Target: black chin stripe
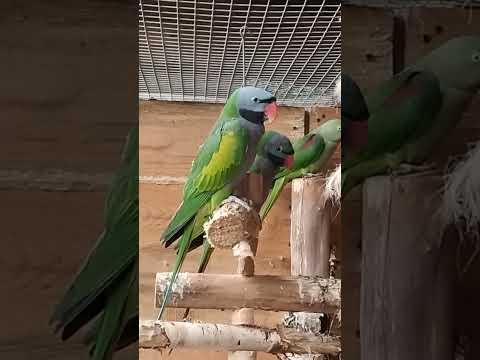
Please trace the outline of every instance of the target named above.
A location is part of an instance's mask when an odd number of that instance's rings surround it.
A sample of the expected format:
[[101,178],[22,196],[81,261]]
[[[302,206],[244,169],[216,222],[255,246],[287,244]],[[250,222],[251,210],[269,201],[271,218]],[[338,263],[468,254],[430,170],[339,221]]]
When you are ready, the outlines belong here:
[[243,109],[239,109],[239,114],[245,119],[250,122],[257,124],[262,124],[264,121],[264,112],[257,112],[249,110]]
[[273,97],[267,99],[259,100],[259,103],[271,103],[276,101],[276,100],[275,96],[271,96]]

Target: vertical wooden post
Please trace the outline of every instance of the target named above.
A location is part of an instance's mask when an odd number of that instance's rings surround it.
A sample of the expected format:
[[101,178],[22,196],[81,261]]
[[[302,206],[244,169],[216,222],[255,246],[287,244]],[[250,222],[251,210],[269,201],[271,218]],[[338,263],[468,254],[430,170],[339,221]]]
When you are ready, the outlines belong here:
[[[252,256],[247,253],[252,251],[249,246],[244,251],[237,254],[238,260],[237,273],[246,276],[254,276],[254,261]],[[247,308],[242,308],[242,309],[235,311],[232,316],[232,325],[255,325],[254,316],[254,310]],[[235,352],[228,352],[228,360],[256,360],[256,351],[237,351]],[[243,246],[249,245],[248,243],[244,243]]]
[[345,199],[342,199],[342,211],[341,215],[342,221],[341,251],[342,261],[341,275],[342,281],[341,297],[342,301],[341,305],[342,317],[341,331],[342,339],[342,358],[350,360],[360,360],[360,308],[361,266],[362,254],[361,228],[362,230],[362,195],[361,186],[356,186]]
[[291,271],[292,275],[316,276],[329,277],[330,240],[331,224],[331,203],[324,197],[325,181],[321,176],[313,176],[293,180],[292,185],[291,235]]
[[[254,316],[254,309],[243,308],[234,312],[232,316],[232,325],[255,325]],[[254,276],[254,263],[252,257],[245,257],[239,256],[238,262],[237,273],[246,276]],[[257,359],[255,351],[238,351],[236,352],[229,352],[228,356],[228,360],[253,360]]]
[[[290,239],[291,255],[291,275],[318,276],[329,278],[330,268],[331,222],[332,211],[330,202],[325,198],[325,180],[320,176],[313,176],[293,180],[292,185],[291,233]],[[317,314],[305,314],[302,318],[309,322],[308,326],[313,326],[320,330],[321,326],[321,317]],[[320,355],[314,359],[324,359],[324,356]],[[303,357],[306,359],[312,359],[312,357]],[[319,325],[314,325],[316,321]]]
[[361,309],[360,317],[361,331],[361,358],[371,360],[449,360],[453,359],[454,343],[453,301],[455,269],[455,243],[449,239],[440,239],[443,227],[439,219],[434,216],[441,203],[437,190],[441,184],[441,178],[418,174],[394,178],[378,177],[369,179],[364,183],[363,206],[363,237],[362,260]]

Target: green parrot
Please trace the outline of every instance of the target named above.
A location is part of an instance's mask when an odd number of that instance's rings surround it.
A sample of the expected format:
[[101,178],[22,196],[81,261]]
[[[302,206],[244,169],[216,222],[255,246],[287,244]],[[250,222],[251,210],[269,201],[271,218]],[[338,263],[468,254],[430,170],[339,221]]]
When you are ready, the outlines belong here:
[[276,117],[277,109],[275,96],[263,89],[247,86],[235,90],[228,99],[219,118],[197,154],[184,187],[182,203],[162,235],[161,240],[165,248],[177,241],[177,255],[169,283],[163,295],[163,299],[158,317],[160,319],[169,300],[173,285],[187,253],[197,245],[200,238],[204,246],[204,253],[199,271],[203,271],[207,264],[212,251],[207,241],[203,241],[203,225],[209,218],[217,207],[230,195],[249,169],[255,158],[257,145],[265,130],[264,126],[265,116],[272,120]]
[[423,170],[430,167],[421,165],[432,152],[453,129],[460,120],[462,113],[478,91],[480,84],[480,36],[464,36],[450,40],[384,83],[366,99],[370,115],[368,119],[368,141],[362,148],[351,154],[342,164],[342,197],[345,197],[354,186],[362,182],[366,178],[391,171],[398,172],[408,172],[416,170]]
[[275,131],[267,131],[261,139],[257,147],[257,154],[254,163],[250,169],[249,173],[257,176],[261,176],[263,188],[261,199],[251,199],[254,203],[256,209],[258,212],[265,201],[268,194],[273,186],[275,176],[280,170],[292,168],[294,161],[294,149],[292,144],[287,137]]
[[259,213],[260,217],[263,221],[279,196],[284,186],[294,179],[313,173],[317,173],[321,171],[334,152],[341,138],[341,119],[332,119],[325,122],[294,143],[294,161],[291,169],[283,169],[274,176],[275,181],[272,189],[264,203]]
[[[278,169],[282,167],[289,168],[293,165],[293,147],[288,137],[274,131],[266,131],[258,143],[255,160],[248,173],[257,175],[262,177],[262,184],[264,188],[261,199],[257,199],[249,198],[249,194],[246,194],[243,189],[235,188],[232,195],[242,198],[247,198],[253,202],[257,212],[264,201],[273,184],[273,178]],[[202,235],[195,238],[190,247],[190,251],[203,245],[203,251],[200,260],[200,264],[197,270],[198,273],[203,273],[214,250],[204,238],[204,232]],[[188,315],[190,309],[186,308],[183,318],[185,319]]]
[[62,331],[62,341],[67,339],[97,316],[85,340],[90,347],[91,358],[95,360],[111,359],[115,351],[137,341],[138,337],[138,235],[139,227],[138,216],[139,211],[138,198],[138,128],[134,128],[129,134],[122,158],[122,164],[114,179],[106,199],[105,214],[105,228],[83,266],[66,292],[62,300],[56,307],[50,321],[55,327],[55,332]]

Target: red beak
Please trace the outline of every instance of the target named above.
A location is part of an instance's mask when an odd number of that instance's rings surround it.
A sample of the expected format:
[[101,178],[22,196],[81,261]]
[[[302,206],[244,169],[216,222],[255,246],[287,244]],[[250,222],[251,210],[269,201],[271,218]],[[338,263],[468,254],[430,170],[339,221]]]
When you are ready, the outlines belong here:
[[284,167],[291,169],[293,167],[294,161],[294,155],[289,155],[285,158],[284,163]]
[[276,102],[270,102],[265,108],[265,114],[267,117],[269,121],[274,121],[277,116],[277,106]]

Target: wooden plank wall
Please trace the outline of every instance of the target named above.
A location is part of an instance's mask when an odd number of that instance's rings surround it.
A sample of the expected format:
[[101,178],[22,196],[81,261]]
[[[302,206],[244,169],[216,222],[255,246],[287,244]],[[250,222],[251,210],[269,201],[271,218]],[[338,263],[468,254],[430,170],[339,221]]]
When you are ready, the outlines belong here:
[[[0,330],[0,352],[5,359],[86,359],[89,351],[83,346],[81,335],[63,343],[48,324],[54,305],[59,301],[69,283],[95,242],[103,227],[103,212],[106,188],[103,184],[94,191],[44,191],[32,185],[29,189],[15,186],[14,182],[31,182],[31,174],[45,174],[54,170],[61,174],[67,171],[79,174],[112,174],[118,166],[123,145],[130,127],[137,123],[137,110],[134,101],[138,96],[136,59],[137,37],[135,33],[137,18],[130,16],[137,11],[136,6],[117,1],[89,1],[64,4],[60,1],[47,1],[40,3],[28,1],[5,2],[0,6],[2,15],[0,38],[0,104],[2,121],[0,121],[0,166],[3,175],[11,174],[10,185],[2,183],[0,188],[3,249],[0,253],[2,296],[0,300],[0,315],[3,326]],[[119,359],[131,358],[137,349],[131,346]]]
[[[461,35],[480,33],[480,9],[458,8],[453,9],[431,8],[413,8],[395,14],[390,10],[352,6],[342,6],[342,71],[349,73],[357,80],[361,88],[368,93],[380,82],[394,73],[394,65],[403,64],[407,65],[449,39]],[[359,359],[359,306],[361,243],[361,189],[357,187],[342,205],[342,236],[343,247],[342,278],[344,293],[342,297],[342,347],[344,358],[351,360]],[[464,116],[460,124],[450,137],[443,143],[435,157],[443,163],[452,154],[463,153],[466,149],[469,141],[480,138],[480,125],[474,115],[480,110],[480,102],[477,98]],[[394,49],[394,41],[403,42],[406,46]]]
[[[188,172],[199,145],[201,144],[221,111],[223,105],[148,101],[141,101],[140,106],[140,176],[144,179],[151,177],[171,177],[167,180],[174,183],[168,185],[140,183],[140,317],[146,319],[156,316],[156,312],[153,308],[153,294],[154,272],[170,272],[174,259],[174,250],[164,249],[159,242],[160,235],[181,200],[182,179]],[[290,274],[289,230],[290,224],[290,188],[288,187],[284,192],[264,224],[260,240],[256,261],[256,274]],[[304,109],[281,107],[277,121],[266,127],[282,132],[293,139],[304,135]],[[141,359],[188,359],[194,356],[204,359],[215,360],[226,359],[226,353],[182,351],[176,349],[170,357],[147,350],[141,350]],[[207,272],[214,273],[234,273],[236,268],[236,263],[230,251],[216,250],[210,262]],[[191,310],[191,319],[224,323],[231,323],[231,312],[211,310]],[[279,321],[281,314],[257,311],[255,315],[257,323],[273,327]],[[195,271],[200,254],[199,248],[188,256],[183,267],[183,271]],[[320,122],[339,115],[336,109],[322,108],[317,110]],[[181,319],[184,310],[167,309],[166,319]],[[272,355],[259,354],[259,359],[276,359]]]

